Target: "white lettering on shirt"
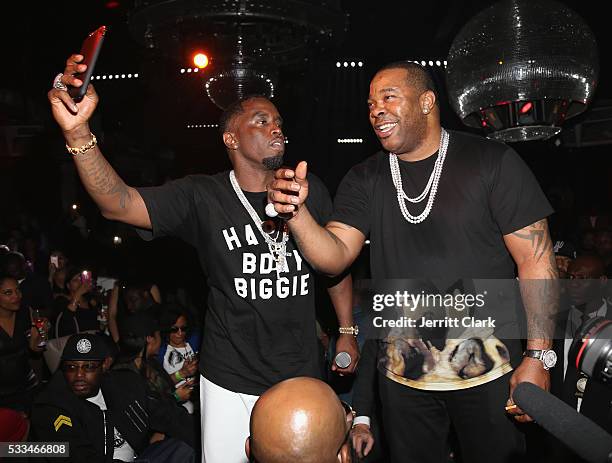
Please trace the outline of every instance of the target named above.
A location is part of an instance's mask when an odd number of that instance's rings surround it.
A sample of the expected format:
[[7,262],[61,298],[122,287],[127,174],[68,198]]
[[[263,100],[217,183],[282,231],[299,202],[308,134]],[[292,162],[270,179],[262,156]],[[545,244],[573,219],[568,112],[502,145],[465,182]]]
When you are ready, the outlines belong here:
[[230,232],[229,234],[227,229],[223,229],[222,232],[229,250],[232,251],[234,248],[234,242],[236,248],[240,248],[241,244],[239,240],[234,227],[230,227]]

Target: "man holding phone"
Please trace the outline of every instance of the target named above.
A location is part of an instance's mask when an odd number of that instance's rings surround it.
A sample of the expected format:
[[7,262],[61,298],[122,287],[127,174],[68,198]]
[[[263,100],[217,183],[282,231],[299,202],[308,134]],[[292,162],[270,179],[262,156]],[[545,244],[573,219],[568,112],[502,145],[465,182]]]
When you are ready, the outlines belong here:
[[[257,397],[271,386],[287,378],[299,376],[321,376],[315,326],[313,269],[301,255],[283,220],[277,218],[264,221],[267,202],[266,185],[274,179],[274,169],[281,167],[285,141],[281,128],[282,120],[275,106],[265,97],[249,97],[231,106],[222,114],[220,128],[234,170],[210,176],[190,176],[158,187],[137,189],[125,184],[103,156],[87,124],[99,101],[92,84],[88,88],[83,99],[76,104],[67,91],[68,86],[79,87],[84,82],[75,75],[86,71],[82,55],[72,55],[67,61],[66,68],[48,95],[54,117],[61,128],[83,184],[106,218],[131,224],[145,240],[161,236],[178,236],[196,248],[210,288],[203,341],[200,351],[200,382],[203,461],[229,463],[246,461],[243,444],[249,432],[249,415]],[[359,358],[352,318],[351,281],[347,276],[329,289],[342,332],[336,344],[337,351],[347,351],[354,361],[339,373],[352,373]],[[311,175],[309,208],[320,223],[325,223],[331,210],[331,201],[322,181]]]

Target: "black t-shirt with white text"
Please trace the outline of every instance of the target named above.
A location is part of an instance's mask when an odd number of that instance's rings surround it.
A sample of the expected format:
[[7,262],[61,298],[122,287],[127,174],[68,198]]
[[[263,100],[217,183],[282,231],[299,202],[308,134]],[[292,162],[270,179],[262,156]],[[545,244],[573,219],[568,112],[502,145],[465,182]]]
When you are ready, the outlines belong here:
[[[203,175],[189,176],[158,187],[138,189],[146,204],[152,225],[152,233],[145,230],[137,231],[144,239],[175,235],[196,248],[210,290],[200,357],[200,370],[207,379],[222,387],[235,392],[258,395],[274,384],[284,379],[299,376],[320,376],[320,371],[316,339],[313,270],[299,252],[292,238],[287,242],[286,270],[278,276],[267,244],[231,186],[228,171],[211,176]],[[319,179],[309,174],[308,208],[319,223],[324,223],[331,212],[331,201],[327,190]],[[244,192],[261,219],[265,219],[266,192],[256,193]],[[277,225],[282,226],[282,221],[276,218]]]

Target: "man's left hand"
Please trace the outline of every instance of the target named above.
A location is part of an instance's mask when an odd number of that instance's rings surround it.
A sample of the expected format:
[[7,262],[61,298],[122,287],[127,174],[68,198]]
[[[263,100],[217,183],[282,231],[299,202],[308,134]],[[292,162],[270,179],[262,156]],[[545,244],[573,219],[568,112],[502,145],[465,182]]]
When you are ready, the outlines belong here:
[[347,352],[351,358],[351,364],[346,368],[339,368],[332,359],[332,370],[337,372],[341,375],[354,373],[356,367],[360,357],[358,345],[355,337],[351,334],[340,334],[336,342],[336,353],[343,352]]
[[[510,396],[507,402],[507,406],[515,406],[512,396],[515,388],[520,382],[529,382],[537,386],[546,391],[550,391],[550,375],[549,371],[544,369],[541,360],[526,357],[515,370],[510,380]],[[533,419],[517,406],[506,411],[513,416],[516,421],[523,423],[533,421]]]

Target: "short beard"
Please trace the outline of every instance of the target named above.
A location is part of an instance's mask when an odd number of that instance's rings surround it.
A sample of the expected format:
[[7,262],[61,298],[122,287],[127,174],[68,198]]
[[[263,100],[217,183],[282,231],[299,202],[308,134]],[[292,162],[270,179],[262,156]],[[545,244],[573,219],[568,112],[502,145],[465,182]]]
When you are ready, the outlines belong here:
[[283,155],[281,154],[279,155],[272,156],[262,159],[262,163],[267,170],[276,170],[283,166]]

